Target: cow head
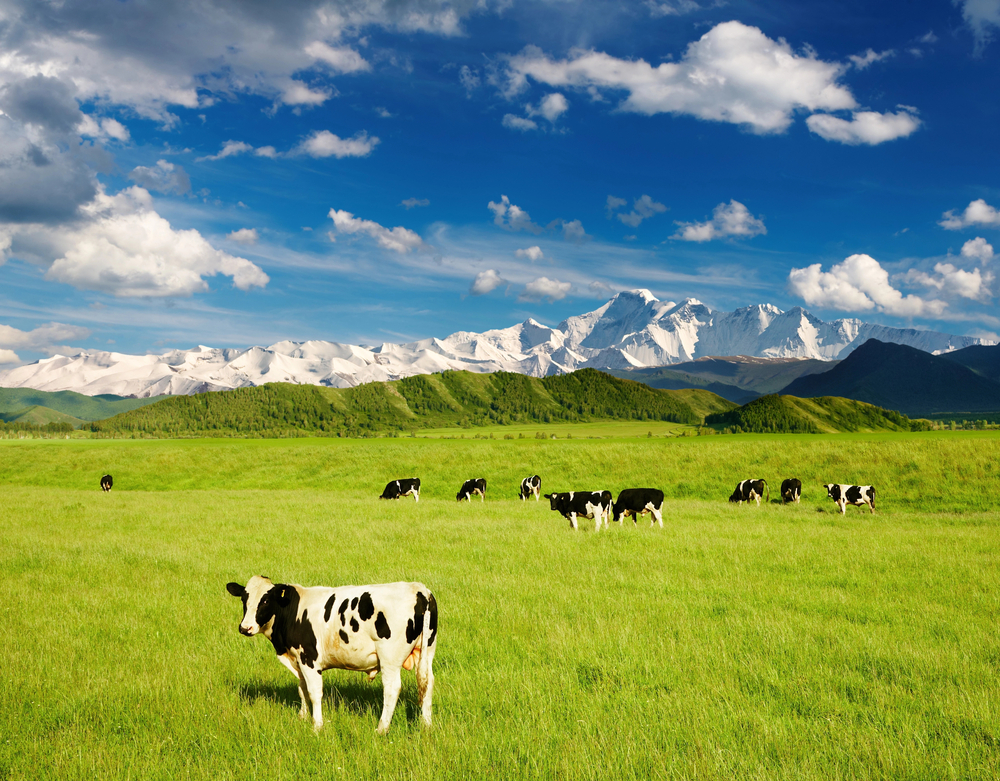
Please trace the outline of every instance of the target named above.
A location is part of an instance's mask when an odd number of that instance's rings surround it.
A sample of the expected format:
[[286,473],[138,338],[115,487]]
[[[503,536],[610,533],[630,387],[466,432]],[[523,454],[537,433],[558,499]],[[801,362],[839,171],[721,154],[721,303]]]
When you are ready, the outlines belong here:
[[248,637],[260,633],[267,633],[278,610],[289,605],[291,600],[284,594],[289,586],[273,584],[271,580],[262,576],[253,576],[245,588],[237,583],[227,583],[227,590],[232,596],[240,598],[243,602],[244,614],[239,626],[240,633]]
[[465,493],[461,490],[457,493],[456,498],[457,501],[462,501],[465,497]]
[[742,501],[742,494],[739,487],[738,487],[729,498],[729,502],[733,503],[737,503]]
[[835,486],[835,484],[824,484],[824,488],[826,488],[828,492],[828,497],[830,498],[834,498],[833,494],[834,494],[833,490]]

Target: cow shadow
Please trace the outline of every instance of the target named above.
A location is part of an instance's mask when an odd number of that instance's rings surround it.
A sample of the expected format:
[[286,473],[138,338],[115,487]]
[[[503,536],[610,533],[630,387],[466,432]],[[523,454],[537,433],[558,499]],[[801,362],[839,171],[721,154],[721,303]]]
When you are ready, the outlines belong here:
[[[383,706],[383,689],[379,678],[372,682],[358,672],[355,677],[340,676],[324,678],[323,705],[325,711],[342,708],[360,717],[380,718]],[[234,687],[240,699],[250,705],[259,700],[265,700],[279,704],[298,713],[300,706],[298,686],[293,681],[287,684],[239,684]],[[419,715],[416,700],[417,695],[415,685],[407,686],[405,678],[396,707],[393,722],[404,714],[407,722],[414,722]]]

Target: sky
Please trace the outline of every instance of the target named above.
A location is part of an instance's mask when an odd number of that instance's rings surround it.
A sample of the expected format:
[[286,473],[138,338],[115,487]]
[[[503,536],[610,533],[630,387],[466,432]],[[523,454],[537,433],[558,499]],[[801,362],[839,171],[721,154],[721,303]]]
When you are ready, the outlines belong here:
[[241,347],[315,339],[370,345],[506,327],[531,317],[548,325],[596,308],[621,289],[646,288],[666,302],[693,297],[720,311],[769,302],[785,310],[798,305],[826,320],[842,318],[996,338],[1000,324],[1000,0],[918,2],[683,0],[335,0],[331,2],[63,0],[0,1],[0,367],[86,350],[142,354],[196,346]]

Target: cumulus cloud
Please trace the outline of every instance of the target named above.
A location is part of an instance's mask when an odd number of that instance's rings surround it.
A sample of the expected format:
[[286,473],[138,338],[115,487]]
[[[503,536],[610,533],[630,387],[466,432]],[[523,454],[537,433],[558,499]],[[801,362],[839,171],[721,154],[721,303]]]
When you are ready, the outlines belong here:
[[485,295],[498,287],[507,283],[495,269],[489,269],[478,274],[470,286],[469,293],[474,296]]
[[696,116],[700,119],[734,123],[759,134],[785,132],[796,111],[836,111],[857,109],[857,104],[849,89],[837,82],[847,66],[820,60],[810,49],[798,55],[786,41],[769,39],[758,28],[731,21],[717,25],[690,45],[679,62],[665,62],[655,67],[643,60],[626,60],[593,50],[574,49],[566,60],[554,60],[532,46],[507,60],[505,92],[511,98],[527,88],[529,79],[553,87],[623,91],[628,93],[618,109],[649,115],[668,113]]
[[551,123],[555,123],[559,116],[560,116],[568,110],[569,104],[565,96],[560,93],[553,93],[545,96],[536,108],[528,104],[527,111],[530,116],[542,116]]
[[988,263],[994,256],[994,247],[981,237],[966,241],[961,250],[961,255],[967,258],[979,260],[983,264]]
[[560,227],[562,231],[564,240],[578,243],[590,240],[592,237],[586,233],[579,219],[570,221],[560,220],[555,221],[554,225]]
[[346,157],[367,157],[380,141],[376,136],[369,137],[365,131],[360,132],[350,139],[343,139],[328,131],[315,131],[296,148],[301,153],[317,158],[324,158],[333,156],[339,159]]
[[981,54],[985,47],[992,39],[997,29],[1000,29],[1000,0],[953,0],[953,4],[962,8],[963,18],[973,33],[975,41],[975,50],[977,54]]
[[519,300],[532,301],[540,301],[547,298],[550,303],[565,298],[572,286],[570,282],[561,282],[557,280],[551,280],[546,277],[540,277],[527,284],[519,296]]
[[190,191],[191,187],[189,177],[182,167],[161,159],[152,167],[139,166],[130,171],[129,178],[140,186],[148,189],[166,193],[184,194]]
[[[398,253],[404,254],[414,249],[419,249],[425,246],[423,241],[417,233],[413,231],[400,226],[389,229],[373,221],[356,218],[353,214],[342,210],[331,209],[329,215],[338,234],[365,234],[375,239],[379,246]],[[330,238],[335,241],[335,236],[331,234]]]
[[606,207],[605,205],[607,219],[610,219],[614,212],[618,209],[627,205],[627,199],[619,198],[608,194],[606,201]]
[[402,201],[400,204],[409,210],[415,207],[425,207],[430,205],[429,199],[419,199],[412,197]]
[[757,235],[766,234],[766,228],[762,220],[753,216],[743,203],[731,200],[729,204],[721,203],[713,211],[712,219],[705,222],[675,222],[680,228],[671,238],[687,241],[703,242],[728,237],[752,237]]
[[984,199],[978,199],[971,202],[961,215],[956,215],[952,209],[943,214],[943,219],[938,224],[947,229],[956,230],[972,226],[1000,227],[1000,211],[986,203]]
[[494,215],[494,224],[514,233],[522,230],[535,234],[541,233],[543,229],[538,225],[532,222],[530,216],[526,211],[511,203],[507,195],[502,195],[500,202],[489,201],[488,208]]
[[537,123],[530,119],[507,113],[502,120],[502,125],[507,128],[522,131],[536,130],[538,127]]
[[228,239],[235,242],[250,245],[255,244],[259,239],[259,234],[255,228],[243,228],[227,234]]
[[646,5],[650,10],[650,15],[655,18],[660,17],[686,15],[702,8],[698,3],[693,0],[646,0]]
[[536,262],[544,257],[544,254],[538,245],[523,249],[517,249],[515,252],[515,256],[519,258],[526,258],[532,262]]
[[14,351],[18,349],[44,353],[49,355],[73,353],[75,348],[68,346],[68,342],[87,338],[91,333],[88,328],[52,322],[26,332],[0,323],[0,364],[20,363],[20,359]]
[[895,55],[895,51],[890,49],[877,54],[873,49],[869,48],[863,55],[851,55],[849,58],[856,69],[863,70],[872,64],[891,57]]
[[854,254],[824,273],[819,263],[800,269],[792,269],[789,275],[789,286],[792,292],[804,300],[808,305],[844,311],[877,311],[902,317],[940,316],[946,308],[945,302],[940,300],[926,300],[914,295],[904,295],[890,284],[888,272],[873,258],[865,254]]
[[347,46],[333,47],[322,41],[315,41],[304,47],[304,52],[315,60],[321,62],[334,72],[343,74],[370,71],[372,66],[355,50]]
[[[637,227],[642,221],[660,213],[666,212],[668,207],[661,203],[655,201],[649,196],[645,194],[633,201],[633,210],[628,213],[620,213],[616,215],[618,220],[631,227]],[[625,200],[608,196],[606,208],[609,215],[618,208],[627,204]]]
[[807,118],[806,123],[810,130],[826,140],[853,145],[867,144],[874,145],[909,136],[918,129],[921,123],[911,110],[903,109],[894,113],[881,113],[869,111],[852,112],[852,119],[848,120],[829,114],[817,113]]
[[112,118],[96,118],[90,115],[85,115],[75,130],[82,136],[103,140],[112,139],[124,143],[130,142],[130,134],[126,126]]
[[918,270],[911,270],[903,277],[908,283],[920,285],[947,294],[986,303],[991,297],[990,286],[993,281],[993,275],[978,268],[968,271],[958,268],[951,263],[941,262],[934,265],[934,276]]

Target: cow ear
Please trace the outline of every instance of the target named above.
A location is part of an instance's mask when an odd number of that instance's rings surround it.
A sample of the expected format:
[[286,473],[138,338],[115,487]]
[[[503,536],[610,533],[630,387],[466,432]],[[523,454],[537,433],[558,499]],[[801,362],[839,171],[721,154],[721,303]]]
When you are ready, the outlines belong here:
[[291,600],[289,596],[288,597],[289,586],[283,586],[279,595],[278,600],[280,607],[289,607]]
[[241,598],[247,594],[244,588],[241,584],[233,582],[229,582],[226,587],[228,592],[234,597]]

